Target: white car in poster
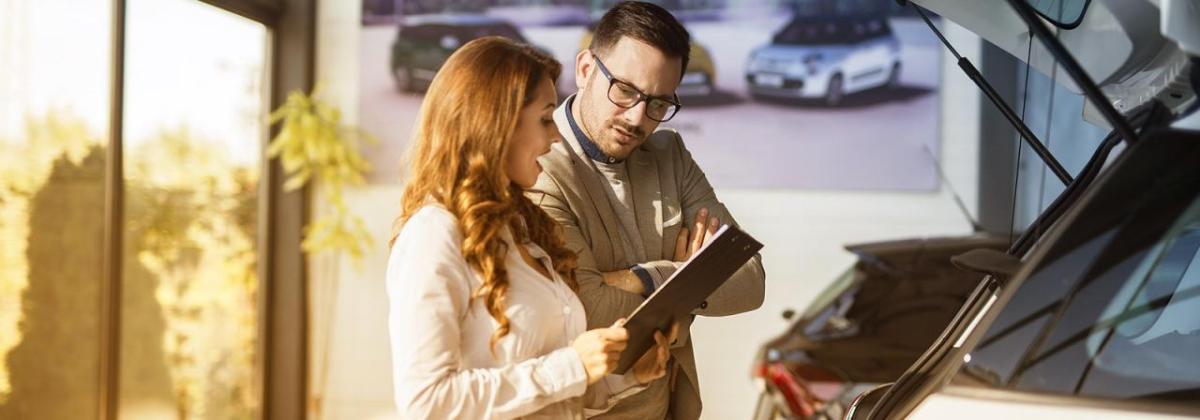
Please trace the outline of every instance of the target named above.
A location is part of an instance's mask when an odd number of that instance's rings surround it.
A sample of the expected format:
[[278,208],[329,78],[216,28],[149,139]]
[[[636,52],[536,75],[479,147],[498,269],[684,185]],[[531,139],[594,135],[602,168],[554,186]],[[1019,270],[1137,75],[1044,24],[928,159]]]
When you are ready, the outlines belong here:
[[878,87],[897,85],[901,69],[899,42],[884,16],[873,15],[869,16],[796,17],[773,36],[771,44],[752,51],[746,71],[746,78],[751,96],[802,99],[819,99],[829,106],[839,105],[846,95]]

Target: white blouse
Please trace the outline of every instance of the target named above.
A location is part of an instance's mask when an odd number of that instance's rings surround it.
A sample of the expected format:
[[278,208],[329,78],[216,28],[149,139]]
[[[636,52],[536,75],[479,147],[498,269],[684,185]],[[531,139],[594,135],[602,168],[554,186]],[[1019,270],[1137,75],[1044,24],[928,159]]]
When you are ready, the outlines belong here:
[[510,333],[498,341],[494,357],[489,343],[497,325],[485,308],[482,298],[470,298],[481,284],[481,275],[468,265],[461,253],[462,234],[453,215],[441,206],[427,205],[409,217],[391,249],[385,280],[390,303],[389,320],[396,404],[403,419],[440,419],[577,418],[603,412],[617,400],[646,388],[628,376],[609,376],[589,387],[581,358],[570,345],[587,327],[581,302],[553,269],[545,252],[533,243],[522,244],[553,276],[552,282],[527,264],[520,255],[506,229],[503,236],[509,247],[506,263],[509,280],[505,311],[510,321]]

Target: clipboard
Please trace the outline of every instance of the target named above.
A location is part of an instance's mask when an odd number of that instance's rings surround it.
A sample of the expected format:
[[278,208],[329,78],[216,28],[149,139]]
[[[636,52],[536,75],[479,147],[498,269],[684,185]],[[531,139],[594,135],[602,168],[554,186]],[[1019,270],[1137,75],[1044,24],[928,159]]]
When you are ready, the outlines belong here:
[[735,226],[727,225],[721,227],[710,241],[690,258],[665,282],[628,316],[625,325],[629,338],[626,346],[613,373],[624,374],[634,365],[639,358],[655,344],[654,331],[668,331],[673,321],[689,315],[762,248],[762,244]]

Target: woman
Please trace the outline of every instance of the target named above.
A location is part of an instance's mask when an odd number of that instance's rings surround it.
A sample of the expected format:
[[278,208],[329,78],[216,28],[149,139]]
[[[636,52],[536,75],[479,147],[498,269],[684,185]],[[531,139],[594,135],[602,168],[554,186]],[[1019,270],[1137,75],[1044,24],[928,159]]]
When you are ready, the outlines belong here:
[[534,184],[541,170],[537,161],[559,137],[551,115],[557,103],[554,85],[562,67],[547,55],[521,44],[495,36],[469,42],[452,55],[436,76],[425,97],[409,157],[411,165],[387,270],[396,403],[404,418],[580,418],[586,409],[601,410],[665,373],[669,340],[656,332],[657,343],[626,376],[609,375],[626,344],[626,332],[620,325],[587,331],[583,308],[574,293],[576,256],[565,248],[556,224],[522,193]]

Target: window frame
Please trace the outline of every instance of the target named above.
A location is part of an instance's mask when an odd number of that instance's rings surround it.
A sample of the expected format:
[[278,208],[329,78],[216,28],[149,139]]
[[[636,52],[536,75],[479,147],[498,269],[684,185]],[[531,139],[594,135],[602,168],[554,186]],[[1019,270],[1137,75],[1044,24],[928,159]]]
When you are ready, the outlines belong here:
[[[306,270],[306,261],[300,247],[303,224],[308,221],[311,193],[308,188],[287,192],[283,189],[284,175],[279,163],[266,157],[267,142],[263,142],[261,149],[260,197],[258,242],[260,251],[259,276],[263,292],[259,296],[259,342],[262,419],[307,419],[308,373],[309,283]],[[127,0],[112,0],[110,20],[111,31],[108,142],[106,146],[102,285],[101,290],[101,327],[98,420],[115,420],[119,413],[119,395],[122,258],[124,239],[124,206],[123,137]],[[285,101],[288,93],[294,90],[310,91],[315,83],[316,0],[195,0],[255,21],[267,27],[269,39],[268,99],[269,109],[275,109]],[[270,127],[267,138],[272,138],[278,130]]]

